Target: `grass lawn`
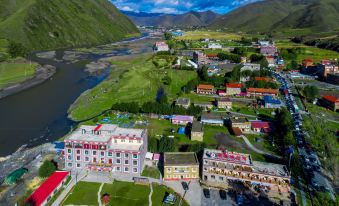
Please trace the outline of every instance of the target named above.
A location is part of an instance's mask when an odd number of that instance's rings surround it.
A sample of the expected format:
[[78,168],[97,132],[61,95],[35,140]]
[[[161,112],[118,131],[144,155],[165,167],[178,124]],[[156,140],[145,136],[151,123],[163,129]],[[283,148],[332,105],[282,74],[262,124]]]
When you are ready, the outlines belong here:
[[223,32],[207,31],[187,31],[183,36],[177,37],[176,38],[176,39],[183,40],[197,40],[209,38],[207,39],[229,40],[240,40],[242,36],[235,34]]
[[[131,102],[136,101],[140,103],[155,100],[158,89],[163,86],[170,101],[171,100],[176,99],[178,93],[180,93],[182,87],[189,81],[197,77],[196,71],[161,69],[156,69],[150,58],[150,55],[144,55],[142,56],[138,56],[133,59],[131,56],[117,57],[117,60],[112,62],[115,66],[110,75],[109,78],[94,88],[82,94],[76,101],[69,110],[70,117],[74,120],[82,120],[94,116],[102,111],[110,108],[114,103],[121,102]],[[163,85],[162,80],[165,76],[169,76],[172,80],[171,85]]]
[[150,190],[149,186],[142,185],[138,185],[133,183],[127,182],[114,181],[114,183],[112,184],[105,184],[102,189],[101,194],[101,195],[106,194],[106,193],[110,195],[110,200],[109,205],[112,206],[139,206],[148,205],[148,198],[150,191]]
[[156,178],[154,179],[159,179],[160,177],[160,172],[158,168],[154,167],[145,166],[145,167],[142,173],[142,176],[147,177]]
[[99,183],[82,182],[78,182],[74,188],[73,188],[69,194],[69,195],[63,203],[63,205],[98,205],[97,198],[97,193],[101,184]]
[[33,77],[33,74],[34,76],[36,70],[37,64],[33,63],[32,64],[26,63],[7,62],[4,62],[0,63],[0,89],[4,88],[9,85],[19,83],[29,78]]
[[189,93],[187,94],[183,94],[182,97],[188,98],[190,99],[192,103],[206,103],[211,102],[215,100],[216,99],[210,96],[198,95],[194,93]]
[[215,140],[215,136],[218,132],[219,133],[229,134],[227,129],[226,127],[216,126],[205,125],[204,128],[204,132],[203,141],[208,145],[216,145],[217,143],[216,138]]
[[[249,140],[255,147],[268,153],[279,155],[281,155],[277,147],[272,146],[268,140],[268,137],[266,137],[263,135],[247,134],[249,135],[245,135]],[[260,139],[260,141],[255,141],[258,139]]]
[[[153,183],[153,192],[154,190],[152,197],[152,201],[153,205],[161,206],[162,205],[167,205],[163,203],[162,203],[166,195],[172,193],[170,194],[175,194],[175,192],[171,189],[167,187]],[[177,196],[177,199],[174,205],[177,206],[179,206],[180,201],[180,197],[179,195],[175,195]],[[188,206],[188,203],[185,201],[184,200],[182,206]]]

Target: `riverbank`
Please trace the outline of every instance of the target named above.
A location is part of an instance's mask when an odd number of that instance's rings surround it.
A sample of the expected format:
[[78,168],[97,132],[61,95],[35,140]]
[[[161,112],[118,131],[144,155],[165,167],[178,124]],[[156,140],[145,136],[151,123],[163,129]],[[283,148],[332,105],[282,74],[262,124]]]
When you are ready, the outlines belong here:
[[14,84],[0,90],[0,99],[1,99],[10,95],[12,95],[27,89],[35,86],[44,82],[49,79],[56,73],[56,69],[54,66],[48,65],[44,65],[42,66],[38,66],[38,68],[37,68],[34,76],[19,83]]

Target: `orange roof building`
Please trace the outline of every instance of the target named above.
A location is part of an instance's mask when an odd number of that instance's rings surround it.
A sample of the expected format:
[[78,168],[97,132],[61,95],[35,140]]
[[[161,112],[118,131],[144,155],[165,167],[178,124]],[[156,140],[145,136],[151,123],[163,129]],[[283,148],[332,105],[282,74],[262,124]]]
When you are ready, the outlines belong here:
[[242,84],[238,83],[227,83],[226,86],[226,95],[238,95],[242,92],[241,91]]
[[262,96],[266,95],[273,96],[277,96],[279,92],[279,90],[277,89],[273,89],[257,88],[248,88],[247,91],[247,95],[250,96]]
[[205,84],[201,84],[197,86],[197,94],[214,94],[215,92],[215,87],[212,85]]
[[241,88],[242,86],[242,84],[238,83],[227,83],[226,86],[226,88]]
[[311,59],[305,59],[302,61],[302,65],[305,67],[313,66],[313,60]]

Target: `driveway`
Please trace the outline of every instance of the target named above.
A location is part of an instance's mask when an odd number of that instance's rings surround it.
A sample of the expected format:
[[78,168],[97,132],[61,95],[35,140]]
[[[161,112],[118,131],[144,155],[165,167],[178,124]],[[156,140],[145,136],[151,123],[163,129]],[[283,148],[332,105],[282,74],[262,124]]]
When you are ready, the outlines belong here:
[[200,185],[199,181],[194,181],[188,182],[189,184],[189,189],[185,194],[185,192],[182,187],[181,182],[182,181],[167,181],[169,182],[164,182],[165,185],[171,188],[181,195],[185,197],[183,198],[188,202],[190,206],[200,206],[201,204],[201,197],[203,196],[202,189]]

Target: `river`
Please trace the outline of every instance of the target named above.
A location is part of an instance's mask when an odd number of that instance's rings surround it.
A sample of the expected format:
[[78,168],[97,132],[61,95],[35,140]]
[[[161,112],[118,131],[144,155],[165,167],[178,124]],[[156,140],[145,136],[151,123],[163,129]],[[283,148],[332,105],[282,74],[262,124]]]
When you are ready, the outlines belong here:
[[[66,51],[57,51],[54,58],[39,58],[36,54],[32,54],[30,59],[41,64],[47,64],[55,66],[57,70],[56,74],[50,79],[39,85],[3,99],[0,99],[0,157],[11,154],[24,144],[30,147],[55,140],[63,136],[69,132],[74,123],[67,118],[67,111],[70,106],[79,96],[83,92],[95,86],[102,81],[109,75],[110,69],[108,68],[99,74],[91,75],[84,71],[86,64],[106,56],[123,55],[129,54],[131,50],[127,44],[144,39],[147,34],[144,34],[139,40],[133,39],[122,42],[125,46],[115,49],[109,50],[110,47],[104,46],[96,47],[96,53],[88,52],[82,52],[80,56],[67,62],[63,57]],[[105,52],[98,52],[103,48]]]

